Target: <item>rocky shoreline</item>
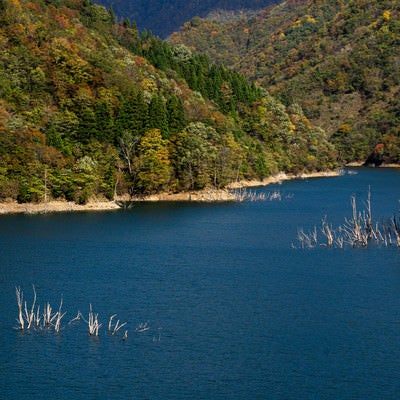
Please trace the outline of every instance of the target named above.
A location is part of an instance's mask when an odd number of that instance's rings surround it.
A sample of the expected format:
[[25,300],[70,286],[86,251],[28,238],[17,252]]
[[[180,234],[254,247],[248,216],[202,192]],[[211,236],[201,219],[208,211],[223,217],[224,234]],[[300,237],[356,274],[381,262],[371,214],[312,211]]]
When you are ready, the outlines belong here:
[[267,178],[263,180],[242,181],[232,184],[226,189],[208,189],[197,191],[174,193],[162,193],[153,195],[143,198],[132,199],[128,197],[121,197],[113,201],[101,200],[93,200],[84,205],[80,205],[73,202],[61,201],[49,201],[45,203],[26,203],[20,204],[14,201],[0,203],[0,215],[21,213],[24,214],[41,214],[53,212],[103,211],[110,211],[120,209],[129,202],[142,201],[156,202],[161,201],[179,201],[186,202],[190,201],[201,202],[212,202],[235,201],[237,196],[233,193],[235,189],[263,186],[288,180],[295,179],[303,179],[323,177],[331,177],[340,175],[340,171],[330,171],[326,172],[319,172],[296,175],[281,173]]

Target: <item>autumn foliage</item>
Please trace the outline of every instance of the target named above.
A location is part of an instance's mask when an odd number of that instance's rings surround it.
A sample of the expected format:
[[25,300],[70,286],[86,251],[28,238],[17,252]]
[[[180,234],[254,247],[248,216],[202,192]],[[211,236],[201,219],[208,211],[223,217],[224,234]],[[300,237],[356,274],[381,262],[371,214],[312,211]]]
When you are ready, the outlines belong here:
[[223,187],[235,179],[262,178],[280,170],[291,172],[332,168],[336,166],[336,153],[323,131],[312,126],[299,106],[287,108],[256,84],[250,83],[240,74],[222,66],[213,65],[206,57],[193,52],[185,46],[172,46],[145,32],[139,35],[134,23],[126,20],[115,23],[113,12],[86,0],[32,1],[0,0],[0,200],[17,200],[21,202],[37,202],[53,198],[85,203],[94,196],[111,199],[118,195],[141,196],[160,191],[194,190],[209,186]]
[[394,150],[400,146],[399,94],[400,84],[399,52],[400,48],[400,4],[397,0],[361,1],[356,0],[340,1],[302,1],[284,2],[261,11],[254,17],[222,22],[209,19],[196,18],[195,24],[186,23],[178,33],[173,34],[169,41],[174,44],[184,44],[208,55],[214,62],[233,66],[250,79],[259,83],[286,105],[299,104],[311,122],[325,130],[331,143],[338,149],[340,158],[344,162],[357,161],[364,162],[373,151],[376,145],[385,141],[396,142],[390,147],[386,146],[382,155],[384,162],[400,163],[400,154]]

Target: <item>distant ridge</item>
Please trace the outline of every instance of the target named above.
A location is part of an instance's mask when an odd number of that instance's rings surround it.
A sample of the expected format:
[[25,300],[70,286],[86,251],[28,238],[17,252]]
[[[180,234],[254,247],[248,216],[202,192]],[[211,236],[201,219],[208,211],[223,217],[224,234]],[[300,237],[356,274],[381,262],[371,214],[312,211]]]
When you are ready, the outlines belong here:
[[226,10],[230,11],[243,10],[259,10],[271,4],[277,4],[280,0],[211,0],[195,1],[173,0],[96,0],[97,3],[108,7],[112,6],[116,16],[129,18],[135,21],[140,31],[145,29],[160,37],[165,38],[175,31],[177,31],[181,25],[194,17],[205,17],[211,12],[215,10]]

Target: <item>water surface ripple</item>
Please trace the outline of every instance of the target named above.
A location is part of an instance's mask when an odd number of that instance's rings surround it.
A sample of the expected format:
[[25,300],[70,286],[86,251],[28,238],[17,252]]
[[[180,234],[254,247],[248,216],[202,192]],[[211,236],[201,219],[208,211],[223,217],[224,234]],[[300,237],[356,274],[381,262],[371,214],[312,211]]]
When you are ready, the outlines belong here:
[[[265,192],[279,190],[283,197],[280,201],[210,204],[138,204],[133,209],[118,212],[1,216],[0,224],[0,398],[9,399],[187,399],[386,399],[400,399],[400,250],[396,248],[340,249],[315,248],[310,250],[292,248],[298,228],[311,229],[326,215],[332,224],[339,224],[350,215],[350,198],[354,193],[362,205],[370,185],[375,218],[381,220],[399,212],[400,176],[397,170],[356,169],[356,173],[334,178],[294,181],[258,189]],[[18,312],[14,286],[21,286],[29,306],[32,300],[32,283],[36,288],[40,306],[49,301],[56,310],[62,297],[65,314],[60,334],[46,331],[21,332],[14,329]],[[90,303],[103,324],[99,337],[89,337],[83,321],[67,324],[80,310],[86,319]],[[117,313],[121,322],[127,322],[128,340],[122,341],[122,330],[113,336],[106,333],[109,315]],[[136,326],[147,321],[150,329],[141,333],[135,332]]]

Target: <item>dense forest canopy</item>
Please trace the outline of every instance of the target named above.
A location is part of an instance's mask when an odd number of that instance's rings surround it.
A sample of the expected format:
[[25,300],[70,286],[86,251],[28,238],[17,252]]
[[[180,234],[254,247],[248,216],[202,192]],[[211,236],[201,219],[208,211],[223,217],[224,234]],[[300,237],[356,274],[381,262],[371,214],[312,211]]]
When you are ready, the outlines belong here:
[[286,105],[299,104],[304,110],[306,116],[314,124],[321,127],[328,133],[330,141],[336,145],[342,161],[346,162],[355,160],[375,163],[400,161],[400,61],[399,57],[400,43],[400,3],[395,0],[287,0],[276,6],[259,12],[255,17],[225,22],[195,18],[184,25],[179,33],[173,34],[169,41],[174,44],[184,44],[194,50],[207,54],[214,62],[232,66],[253,81],[257,81]]
[[185,45],[172,46],[146,32],[139,34],[134,23],[126,19],[116,24],[113,12],[86,0],[0,0],[0,200],[16,199],[20,202],[41,201],[51,198],[72,200],[83,204],[94,195],[112,199],[116,195],[140,196],[161,191],[178,191],[200,189],[210,186],[220,188],[237,179],[263,178],[279,171],[295,172],[328,169],[336,166],[336,150],[327,140],[325,132],[313,126],[298,104],[286,107],[257,85],[248,83],[243,76],[224,67],[211,64],[206,56],[195,54]]

